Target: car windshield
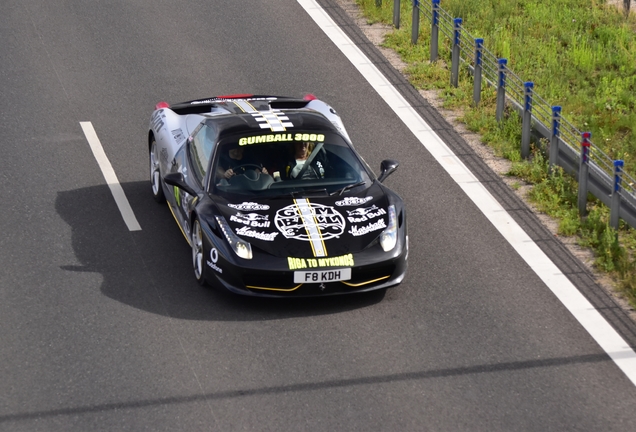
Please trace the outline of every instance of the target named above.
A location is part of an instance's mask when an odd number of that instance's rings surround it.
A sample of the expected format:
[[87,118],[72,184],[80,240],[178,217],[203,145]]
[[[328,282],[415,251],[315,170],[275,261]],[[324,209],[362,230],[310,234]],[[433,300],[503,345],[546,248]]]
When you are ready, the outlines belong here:
[[292,132],[245,134],[225,137],[218,143],[212,165],[212,178],[211,187],[213,193],[229,196],[233,195],[270,196],[313,193],[326,195],[343,193],[353,186],[370,182],[370,177],[365,165],[342,138],[335,132]]

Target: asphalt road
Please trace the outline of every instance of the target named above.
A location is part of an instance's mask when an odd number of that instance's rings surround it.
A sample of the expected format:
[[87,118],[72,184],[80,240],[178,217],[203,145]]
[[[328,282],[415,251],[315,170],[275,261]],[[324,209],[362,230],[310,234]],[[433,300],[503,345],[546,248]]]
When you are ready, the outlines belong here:
[[[193,0],[186,2],[159,0],[4,0],[0,18],[0,134],[1,140],[0,293],[0,431],[185,430],[365,430],[504,430],[635,430],[636,388],[587,333],[294,0]],[[386,182],[405,199],[409,213],[410,265],[406,282],[386,293],[303,301],[275,301],[248,299],[198,287],[191,272],[189,249],[167,208],[152,201],[148,179],[146,136],[150,113],[157,101],[176,102],[238,91],[299,96],[311,92],[338,109],[358,150],[375,170],[388,157],[401,161],[401,167]],[[636,327],[595,285],[590,276],[497,179],[425,101],[378,54],[332,0],[320,2],[508,210],[631,345],[636,347]],[[79,125],[91,121],[142,229],[129,232]]]

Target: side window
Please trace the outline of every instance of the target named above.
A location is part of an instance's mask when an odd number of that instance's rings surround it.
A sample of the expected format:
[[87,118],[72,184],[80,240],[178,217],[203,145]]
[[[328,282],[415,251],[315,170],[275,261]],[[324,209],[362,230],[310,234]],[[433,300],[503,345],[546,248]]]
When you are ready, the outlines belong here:
[[204,124],[194,133],[192,141],[190,145],[190,157],[191,165],[193,169],[195,177],[202,185],[207,172],[209,159],[212,153],[214,135],[212,129],[208,126]]

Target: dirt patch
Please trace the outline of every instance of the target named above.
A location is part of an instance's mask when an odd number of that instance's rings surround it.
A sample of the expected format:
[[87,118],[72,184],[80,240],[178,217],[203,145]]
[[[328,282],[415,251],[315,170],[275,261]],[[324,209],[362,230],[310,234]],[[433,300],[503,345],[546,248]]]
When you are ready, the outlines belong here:
[[[524,180],[506,175],[512,164],[509,160],[496,156],[491,148],[482,142],[481,137],[477,134],[468,130],[466,126],[458,120],[462,115],[462,111],[450,110],[443,108],[443,101],[436,90],[419,90],[420,95],[436,108],[439,112],[486,163],[526,204],[535,214],[546,228],[565,245],[568,249],[589,271],[604,291],[613,297],[618,305],[636,322],[636,312],[622,296],[618,291],[614,282],[607,274],[598,272],[594,266],[595,257],[593,252],[578,245],[575,237],[558,236],[558,221],[541,212],[526,198],[531,187]],[[392,30],[391,26],[377,23],[371,24],[363,17],[357,4],[352,0],[335,0],[345,10],[367,37],[381,52],[388,61],[400,72],[404,72],[406,65],[395,51],[381,46],[387,33]],[[624,0],[608,0],[608,4],[614,4],[622,9]],[[632,0],[631,13],[636,13],[636,0]]]
[[[624,0],[607,0],[606,4],[612,6],[616,7],[622,11],[624,12]],[[631,0],[630,7],[630,14],[636,14],[636,0]]]

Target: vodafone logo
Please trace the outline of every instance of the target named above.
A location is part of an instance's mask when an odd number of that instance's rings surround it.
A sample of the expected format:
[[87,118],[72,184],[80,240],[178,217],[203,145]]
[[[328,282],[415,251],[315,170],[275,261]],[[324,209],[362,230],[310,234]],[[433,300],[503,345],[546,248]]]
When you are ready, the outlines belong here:
[[216,263],[218,260],[218,252],[216,248],[212,248],[210,251],[210,258],[212,262],[212,263]]
[[211,268],[217,272],[222,274],[223,270],[219,267],[216,264],[218,260],[219,256],[218,252],[216,248],[212,248],[210,251],[210,260],[207,261],[207,265]]

